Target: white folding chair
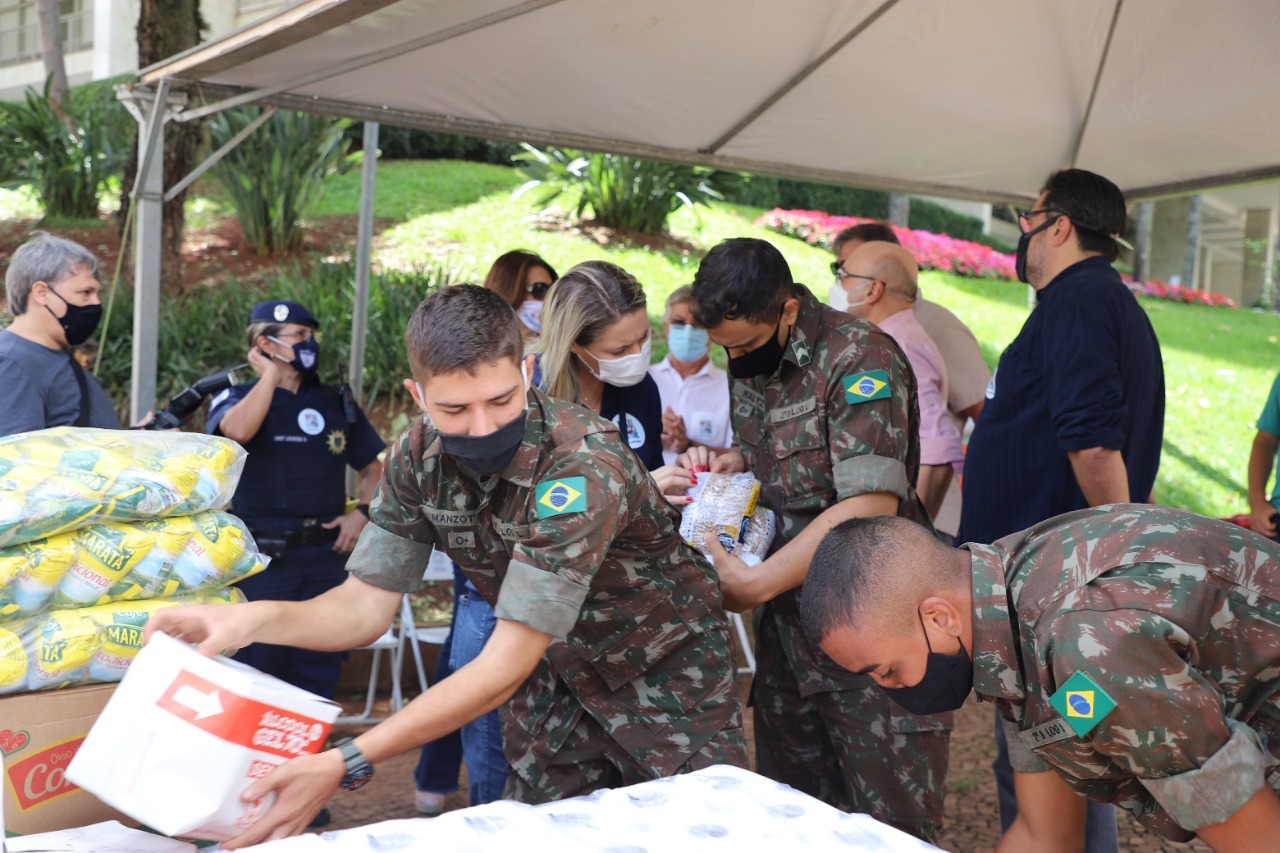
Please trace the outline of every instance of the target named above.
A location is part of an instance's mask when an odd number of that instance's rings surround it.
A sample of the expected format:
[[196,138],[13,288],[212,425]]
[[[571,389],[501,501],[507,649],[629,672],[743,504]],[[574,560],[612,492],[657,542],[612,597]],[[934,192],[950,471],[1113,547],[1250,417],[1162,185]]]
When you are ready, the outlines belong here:
[[[414,658],[416,670],[421,691],[425,692],[430,685],[426,673],[420,643],[443,645],[450,630],[449,626],[416,627],[410,600],[407,594],[403,599],[401,613],[402,638],[409,643]],[[453,581],[453,562],[442,552],[433,549],[424,572],[423,581]]]
[[737,669],[738,674],[754,674],[756,670],[756,662],[751,643],[751,639],[741,614],[732,611],[730,615],[745,662],[745,665]]

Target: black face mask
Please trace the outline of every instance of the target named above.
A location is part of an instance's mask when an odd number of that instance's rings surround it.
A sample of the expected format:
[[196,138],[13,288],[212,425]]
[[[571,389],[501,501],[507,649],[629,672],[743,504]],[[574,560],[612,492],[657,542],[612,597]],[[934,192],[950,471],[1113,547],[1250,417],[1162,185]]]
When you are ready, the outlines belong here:
[[785,344],[779,342],[778,338],[782,317],[781,312],[772,334],[767,341],[755,349],[738,357],[730,357],[727,361],[728,368],[733,378],[744,379],[772,375],[777,369],[785,352]]
[[[318,365],[319,343],[313,338],[309,338],[291,346],[293,353],[293,359],[286,362],[301,373],[306,374],[313,374],[317,369]],[[279,339],[271,336],[269,340],[285,346],[290,346]]]
[[1034,235],[1043,231],[1055,223],[1060,216],[1050,217],[1041,225],[1021,235],[1016,248],[1015,267],[1016,274],[1019,281],[1030,284],[1027,274],[1027,258],[1030,240]]
[[[972,661],[961,641],[959,653],[945,654],[933,652],[925,630],[926,643],[929,649],[925,674],[918,684],[910,687],[896,688],[882,688],[891,699],[911,713],[922,715],[941,713],[959,709],[972,689],[973,673]],[[923,632],[923,622],[918,610]]]
[[64,330],[69,346],[76,346],[88,340],[100,323],[103,309],[100,304],[80,306],[71,304],[51,287],[47,289],[65,303],[66,311],[62,317],[57,317],[46,304],[45,309],[54,316]]
[[497,474],[504,469],[514,456],[524,436],[527,417],[527,408],[511,421],[489,434],[479,436],[439,433],[444,452],[482,476]]

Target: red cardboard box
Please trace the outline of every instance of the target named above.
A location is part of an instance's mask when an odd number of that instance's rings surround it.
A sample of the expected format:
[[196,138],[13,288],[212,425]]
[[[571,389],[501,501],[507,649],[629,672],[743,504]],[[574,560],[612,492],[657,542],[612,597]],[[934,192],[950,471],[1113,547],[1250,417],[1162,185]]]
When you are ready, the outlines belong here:
[[17,694],[0,698],[0,756],[3,760],[3,825],[6,832],[22,835],[77,827],[114,819],[132,826],[138,825],[65,778],[66,768],[116,687],[113,683],[66,689]]

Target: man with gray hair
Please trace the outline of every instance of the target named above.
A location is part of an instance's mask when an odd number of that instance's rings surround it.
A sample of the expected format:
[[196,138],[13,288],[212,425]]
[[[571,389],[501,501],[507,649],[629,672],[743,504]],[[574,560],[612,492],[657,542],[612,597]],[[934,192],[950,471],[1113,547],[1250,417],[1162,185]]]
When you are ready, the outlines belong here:
[[66,425],[119,429],[120,424],[110,400],[94,376],[84,370],[71,354],[71,348],[89,339],[101,321],[100,285],[96,276],[97,260],[87,249],[72,241],[38,231],[34,238],[14,251],[5,278],[8,311],[14,320],[0,334],[0,387],[5,389],[4,405],[0,407],[0,436]]

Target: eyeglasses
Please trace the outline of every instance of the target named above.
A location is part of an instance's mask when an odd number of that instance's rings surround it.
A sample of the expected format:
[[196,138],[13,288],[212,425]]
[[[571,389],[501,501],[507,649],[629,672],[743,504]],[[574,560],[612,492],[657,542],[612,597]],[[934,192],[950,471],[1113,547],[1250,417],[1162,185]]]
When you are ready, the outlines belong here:
[[526,287],[526,291],[535,299],[542,300],[552,284],[551,282],[543,282],[539,281],[530,284]]
[[858,278],[873,281],[879,280],[874,277],[848,272],[843,269],[840,261],[835,261],[830,264],[831,273],[839,279],[851,278]]
[[1035,216],[1042,214],[1057,214],[1058,217],[1068,215],[1065,211],[1049,208],[1035,210],[1014,210],[1021,233],[1025,234],[1032,230],[1030,219]]

